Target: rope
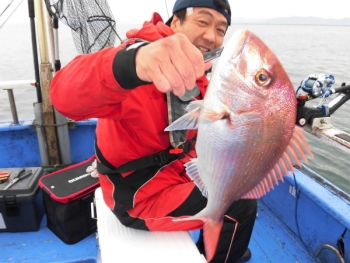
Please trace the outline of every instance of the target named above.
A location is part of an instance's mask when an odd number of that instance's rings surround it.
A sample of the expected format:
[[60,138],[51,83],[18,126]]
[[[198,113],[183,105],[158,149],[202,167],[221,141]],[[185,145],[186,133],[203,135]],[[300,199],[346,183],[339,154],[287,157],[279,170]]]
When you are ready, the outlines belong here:
[[[19,4],[17,5],[10,15],[6,18],[2,24],[0,24],[0,29],[1,29],[12,15],[17,9],[23,1],[24,0],[20,0]],[[5,14],[6,10],[12,5],[15,0],[11,0],[11,1],[5,8],[0,15],[0,19],[2,15]]]

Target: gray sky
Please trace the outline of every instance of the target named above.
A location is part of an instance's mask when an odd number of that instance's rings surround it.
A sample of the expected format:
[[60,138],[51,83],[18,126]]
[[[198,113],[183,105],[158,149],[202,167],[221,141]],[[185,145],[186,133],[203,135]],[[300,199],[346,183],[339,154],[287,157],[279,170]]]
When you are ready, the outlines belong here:
[[[243,1],[233,0],[229,0],[232,12],[232,17],[237,18],[270,18],[279,17],[302,16],[308,16],[328,18],[339,18],[350,17],[350,0],[294,0],[290,1],[276,0],[247,0]],[[119,1],[108,1],[111,7],[117,20],[127,20],[134,14],[137,20],[138,18],[149,19],[150,14],[155,11],[159,12],[166,21],[167,16],[165,1],[167,4],[169,13],[171,13],[175,0],[153,0],[149,1],[139,0],[128,0],[127,4]],[[136,12],[136,5],[138,10]]]
[[[307,16],[327,18],[339,18],[350,17],[350,0],[294,0],[290,1],[274,0],[249,0],[243,1],[233,0],[229,0],[231,6],[233,18],[254,18],[261,19],[279,17],[302,16]],[[141,23],[146,20],[148,20],[153,12],[157,12],[161,14],[164,20],[168,19],[167,8],[170,14],[175,0],[152,0],[148,1],[142,0],[129,0],[125,1],[115,0],[109,0],[109,4],[113,12],[115,18],[118,23]],[[8,20],[8,24],[28,21],[27,0],[24,0],[12,17]],[[0,0],[0,13],[1,13],[11,0]]]

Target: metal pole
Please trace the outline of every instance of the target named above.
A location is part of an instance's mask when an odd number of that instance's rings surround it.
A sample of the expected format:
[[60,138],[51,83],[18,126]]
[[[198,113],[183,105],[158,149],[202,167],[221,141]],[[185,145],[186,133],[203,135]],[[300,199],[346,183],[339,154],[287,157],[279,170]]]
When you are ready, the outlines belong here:
[[[40,80],[39,64],[38,59],[38,54],[36,36],[35,19],[34,0],[28,0],[28,7],[30,22],[31,31],[32,45],[33,57],[35,76],[35,83],[37,98],[38,103],[34,103],[34,111],[35,121],[37,125],[41,125],[42,123],[42,98]],[[40,154],[42,166],[49,166],[49,159],[46,144],[45,134],[44,130],[42,126],[37,126],[36,128]]]
[[57,127],[56,126],[57,133],[59,140],[59,147],[62,164],[67,165],[72,164],[72,158],[71,154],[70,143],[68,127],[68,123],[67,118],[60,113],[55,109],[54,110]]
[[[56,128],[58,139],[59,148],[60,156],[62,164],[67,165],[72,163],[72,160],[70,148],[70,144],[67,118],[60,113],[54,108],[54,112],[56,124]],[[55,73],[60,69],[60,65],[58,47],[58,21],[56,17],[52,20],[48,12],[46,12],[46,18],[48,27],[48,31],[50,47],[51,60],[55,61]]]
[[44,15],[44,11],[42,1],[44,0],[34,0],[34,7],[35,13],[37,34],[39,45],[39,49],[41,61],[41,63],[49,63],[48,44],[47,45],[46,32],[45,19]]
[[57,18],[55,16],[53,19],[54,41],[55,51],[55,59],[54,57],[55,63],[54,61],[55,66],[55,70],[56,72],[61,69],[61,64],[59,56],[59,50],[58,33],[58,23],[59,23]]
[[12,89],[9,89],[7,90],[8,94],[9,101],[10,103],[11,111],[13,119],[13,123],[15,124],[19,124],[17,112],[16,107],[13,91]]
[[54,50],[55,50],[54,42],[53,23],[51,18],[48,12],[45,12],[46,19],[45,19],[47,26],[48,31],[47,29],[48,36],[47,34],[48,39],[48,43],[50,52],[50,61],[52,62],[55,58],[55,54]]
[[40,66],[40,72],[41,88],[43,99],[42,103],[43,113],[43,118],[46,137],[46,141],[48,149],[48,153],[50,165],[60,165],[60,158],[57,135],[56,133],[53,107],[50,101],[49,96],[49,88],[51,81],[52,77],[52,73],[51,66],[49,62],[48,47],[47,41],[45,20],[43,5],[42,0],[34,0],[34,5],[36,17],[36,26],[38,38],[41,63]]
[[42,166],[49,166],[48,149],[46,141],[45,131],[43,126],[42,125],[43,121],[42,111],[42,107],[41,103],[34,103],[35,122],[38,140],[40,154],[41,158]]

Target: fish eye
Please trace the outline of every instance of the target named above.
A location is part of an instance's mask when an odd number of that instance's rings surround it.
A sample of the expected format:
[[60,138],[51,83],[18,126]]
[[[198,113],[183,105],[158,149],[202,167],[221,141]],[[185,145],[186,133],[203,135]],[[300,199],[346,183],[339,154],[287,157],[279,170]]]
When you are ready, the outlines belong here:
[[269,84],[271,80],[271,77],[267,70],[263,69],[260,69],[256,75],[255,74],[255,79],[256,83],[262,86],[265,86]]

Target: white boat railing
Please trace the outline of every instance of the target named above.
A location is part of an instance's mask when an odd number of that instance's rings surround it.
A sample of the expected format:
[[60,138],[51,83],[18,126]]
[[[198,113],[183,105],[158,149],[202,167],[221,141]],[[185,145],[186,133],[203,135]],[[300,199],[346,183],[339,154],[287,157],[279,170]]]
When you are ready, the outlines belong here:
[[13,92],[13,89],[21,89],[36,88],[35,85],[35,80],[18,80],[14,81],[0,81],[0,89],[5,90],[7,90],[9,103],[10,103],[11,112],[12,114],[13,124],[19,124],[19,123],[16,104],[15,99]]
[[303,127],[304,131],[310,134],[315,136],[322,141],[341,150],[342,150],[348,154],[350,154],[350,134],[344,131],[339,129],[332,125],[330,117],[324,117],[320,118],[314,118],[312,125],[307,125]]

